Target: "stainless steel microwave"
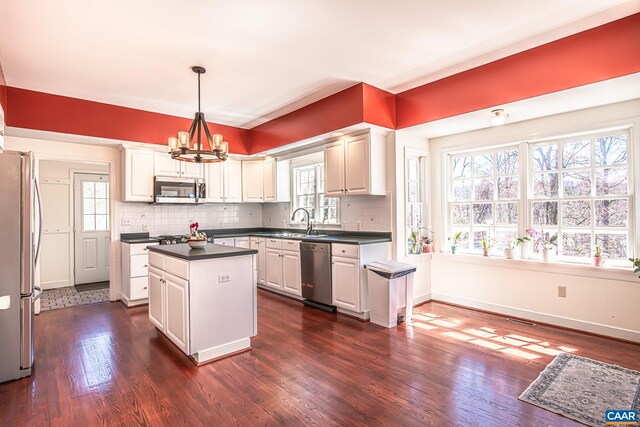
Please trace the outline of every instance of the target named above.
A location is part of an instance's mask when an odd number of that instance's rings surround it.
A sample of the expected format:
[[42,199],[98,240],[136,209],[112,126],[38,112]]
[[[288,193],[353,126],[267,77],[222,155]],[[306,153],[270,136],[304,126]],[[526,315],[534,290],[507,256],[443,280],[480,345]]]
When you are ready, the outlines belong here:
[[206,196],[206,186],[204,180],[200,179],[183,178],[156,176],[154,178],[154,203],[186,204],[204,203]]

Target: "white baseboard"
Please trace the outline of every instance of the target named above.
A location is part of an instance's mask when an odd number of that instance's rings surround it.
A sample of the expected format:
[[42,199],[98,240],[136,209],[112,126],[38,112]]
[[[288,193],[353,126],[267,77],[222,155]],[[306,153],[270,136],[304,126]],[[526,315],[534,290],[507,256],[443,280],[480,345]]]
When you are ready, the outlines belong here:
[[440,301],[458,305],[487,311],[539,322],[573,329],[611,337],[640,343],[640,332],[626,329],[573,319],[527,310],[485,302],[476,301],[438,293],[432,293],[432,299],[436,301]]
[[265,285],[257,284],[257,288],[264,290],[280,295],[284,296],[297,300],[302,301],[303,299],[301,296],[293,294],[280,290],[268,287]]
[[431,300],[432,298],[432,293],[427,293],[425,294],[424,294],[417,296],[414,297],[414,306],[424,303]]
[[69,280],[64,280],[60,281],[41,282],[40,285],[43,290],[47,290],[56,289],[60,288],[73,286],[70,282]]
[[236,341],[200,351],[190,356],[198,363],[202,363],[234,353],[244,350],[251,347],[251,342],[250,338],[245,338]]
[[121,299],[125,306],[129,308],[130,307],[134,307],[136,306],[148,304],[148,299],[136,300],[129,300],[127,296],[123,294],[120,294]]

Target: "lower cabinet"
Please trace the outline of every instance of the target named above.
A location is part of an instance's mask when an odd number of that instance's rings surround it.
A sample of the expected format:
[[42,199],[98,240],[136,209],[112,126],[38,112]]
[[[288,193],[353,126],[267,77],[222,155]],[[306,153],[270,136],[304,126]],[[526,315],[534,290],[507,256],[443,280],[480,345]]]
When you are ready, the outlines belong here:
[[[292,240],[273,239],[269,238],[265,240],[266,244],[265,255],[266,279],[264,285],[273,289],[297,296],[301,296],[301,282],[300,261],[299,242]],[[260,270],[257,276],[260,277]]]
[[188,281],[177,277],[151,266],[149,269],[149,320],[159,329],[177,346],[187,354],[190,354],[189,349],[189,323],[188,325],[189,314]]
[[332,258],[332,282],[333,304],[338,307],[357,312],[361,312],[360,277],[360,266],[359,259],[355,258],[349,258],[334,256]]
[[251,237],[250,242],[250,248],[258,251],[257,257],[257,283],[261,285],[266,285],[266,243],[265,238]]

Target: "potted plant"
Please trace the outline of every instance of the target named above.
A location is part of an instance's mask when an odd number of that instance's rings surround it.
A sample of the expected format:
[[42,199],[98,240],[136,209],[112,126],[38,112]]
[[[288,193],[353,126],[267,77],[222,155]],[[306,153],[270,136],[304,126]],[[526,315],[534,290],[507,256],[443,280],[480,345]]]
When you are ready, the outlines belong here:
[[556,233],[547,240],[543,236],[542,247],[542,254],[544,262],[548,262],[553,258],[554,252],[557,246],[557,239],[558,237]]
[[428,253],[432,252],[433,237],[432,237],[434,233],[431,229],[427,227],[423,227],[423,229],[427,231],[428,234],[422,236],[421,241],[422,249],[423,253]]
[[457,250],[457,245],[460,240],[463,233],[463,231],[461,231],[447,238],[452,242],[450,247],[452,255],[453,254],[455,254]]
[[601,251],[603,250],[597,245],[595,245],[595,249],[593,257],[594,262],[594,266],[599,267],[600,267],[604,264],[605,258],[605,253]]
[[537,240],[541,237],[541,233],[534,229],[530,228],[525,231],[526,236],[522,238],[524,241],[521,248],[521,259],[528,259],[532,241]]
[[207,241],[207,234],[198,231],[199,226],[198,222],[190,223],[190,229],[188,234],[186,234],[187,242],[192,249],[205,248]]
[[408,253],[411,254],[418,254],[422,253],[421,239],[420,237],[419,230],[417,229],[411,231],[408,241]]
[[515,251],[520,245],[522,248],[521,252],[521,256],[524,260],[528,255],[528,251],[526,256],[522,254],[525,252],[525,247],[527,247],[528,243],[531,239],[528,235],[521,237],[514,237],[508,241],[508,247],[504,249],[506,259],[513,259],[515,256]]
[[488,258],[491,254],[491,250],[495,244],[495,241],[491,240],[488,241],[482,238],[481,243],[483,251],[483,256]]
[[640,279],[640,258],[629,258],[629,261],[633,262],[634,272],[636,275],[637,273]]

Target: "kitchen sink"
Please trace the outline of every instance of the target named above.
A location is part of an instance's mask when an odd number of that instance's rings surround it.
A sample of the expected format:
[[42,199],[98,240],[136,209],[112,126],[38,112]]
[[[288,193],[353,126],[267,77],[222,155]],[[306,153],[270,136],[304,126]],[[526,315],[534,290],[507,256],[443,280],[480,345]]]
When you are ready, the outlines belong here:
[[275,233],[270,235],[273,237],[286,238],[286,237],[299,238],[315,238],[326,237],[329,235],[323,234],[314,234],[294,233]]

